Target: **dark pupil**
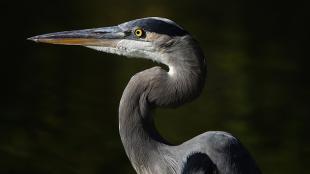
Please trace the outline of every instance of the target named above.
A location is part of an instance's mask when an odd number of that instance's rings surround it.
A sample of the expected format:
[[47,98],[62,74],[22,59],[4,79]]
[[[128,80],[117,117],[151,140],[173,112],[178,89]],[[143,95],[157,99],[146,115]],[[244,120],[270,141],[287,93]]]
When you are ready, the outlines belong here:
[[139,34],[140,36],[141,32],[139,29],[136,33],[137,33],[138,36]]

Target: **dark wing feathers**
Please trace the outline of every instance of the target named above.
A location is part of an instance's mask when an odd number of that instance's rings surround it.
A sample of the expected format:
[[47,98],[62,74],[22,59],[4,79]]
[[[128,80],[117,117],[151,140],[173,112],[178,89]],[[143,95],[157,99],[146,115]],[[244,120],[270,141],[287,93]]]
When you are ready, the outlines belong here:
[[243,146],[240,141],[228,133],[224,132],[216,131],[211,131],[203,134],[193,139],[190,144],[192,146],[208,147],[204,150],[200,148],[200,151],[195,150],[188,156],[186,161],[183,166],[182,174],[261,174],[255,162],[248,152]]
[[187,157],[187,159],[185,163],[181,173],[184,174],[218,174],[217,169],[215,165],[211,160],[208,155],[205,154],[200,152],[196,152]]

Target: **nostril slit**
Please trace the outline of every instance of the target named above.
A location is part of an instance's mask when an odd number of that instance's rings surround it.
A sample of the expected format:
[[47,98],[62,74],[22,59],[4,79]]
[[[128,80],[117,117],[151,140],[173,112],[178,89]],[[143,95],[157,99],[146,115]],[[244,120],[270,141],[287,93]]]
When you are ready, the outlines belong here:
[[103,31],[95,31],[92,33],[99,34],[104,34],[109,32]]
[[126,36],[132,35],[130,34],[133,33],[129,30],[125,31],[124,32]]

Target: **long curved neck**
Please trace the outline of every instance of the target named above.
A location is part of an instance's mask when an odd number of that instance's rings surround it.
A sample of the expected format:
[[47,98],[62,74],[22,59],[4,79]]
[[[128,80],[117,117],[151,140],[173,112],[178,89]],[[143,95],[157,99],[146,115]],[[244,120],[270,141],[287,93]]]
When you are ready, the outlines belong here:
[[[158,161],[151,161],[154,159],[160,159],[164,157],[162,147],[169,145],[158,133],[155,128],[151,111],[158,106],[164,107],[171,106],[177,106],[193,99],[199,95],[203,87],[205,79],[206,69],[202,52],[199,50],[193,50],[193,53],[179,54],[178,60],[184,58],[183,64],[173,64],[173,74],[167,72],[159,67],[155,67],[136,74],[131,79],[123,93],[119,108],[119,128],[120,134],[126,153],[136,170],[140,173],[144,166],[150,164],[154,165]],[[191,56],[190,62],[186,60],[189,58],[180,57],[180,55],[184,55]],[[158,156],[160,158],[154,158],[154,156]]]

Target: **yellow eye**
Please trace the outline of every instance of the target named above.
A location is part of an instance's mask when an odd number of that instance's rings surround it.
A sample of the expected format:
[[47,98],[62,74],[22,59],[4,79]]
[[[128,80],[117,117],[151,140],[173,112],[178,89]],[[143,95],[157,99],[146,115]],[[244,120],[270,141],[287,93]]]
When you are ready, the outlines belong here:
[[138,37],[143,37],[144,33],[144,30],[140,28],[136,28],[138,29],[135,29],[134,34]]

